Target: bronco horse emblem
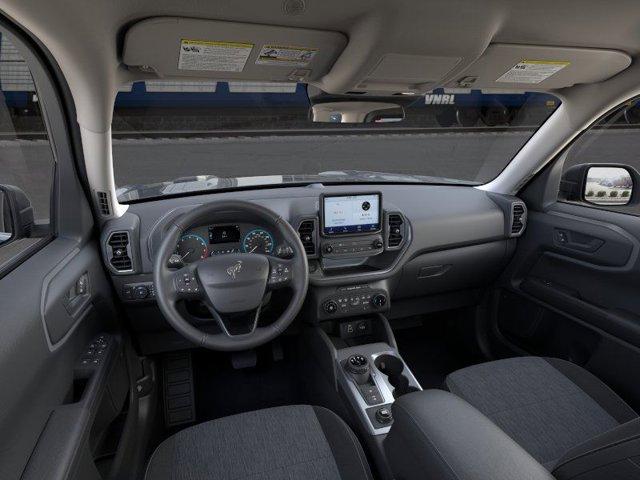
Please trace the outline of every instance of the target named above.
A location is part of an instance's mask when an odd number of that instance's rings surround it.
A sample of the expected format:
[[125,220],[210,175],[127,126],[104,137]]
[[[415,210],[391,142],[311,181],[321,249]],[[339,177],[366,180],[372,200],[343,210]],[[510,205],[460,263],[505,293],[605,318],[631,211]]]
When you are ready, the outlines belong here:
[[226,269],[226,273],[234,280],[235,280],[237,275],[242,269],[242,261],[237,261],[236,263],[230,266]]

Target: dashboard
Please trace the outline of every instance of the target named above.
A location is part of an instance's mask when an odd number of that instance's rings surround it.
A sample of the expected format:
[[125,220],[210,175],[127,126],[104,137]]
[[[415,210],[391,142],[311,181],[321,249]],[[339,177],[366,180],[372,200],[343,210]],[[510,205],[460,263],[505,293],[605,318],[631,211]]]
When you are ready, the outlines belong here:
[[[110,220],[102,226],[101,243],[104,259],[116,290],[128,308],[135,308],[136,328],[142,331],[156,332],[162,329],[163,319],[155,303],[152,273],[154,255],[169,227],[185,213],[206,202],[221,199],[245,200],[265,206],[285,219],[298,234],[306,253],[309,270],[309,286],[302,318],[309,322],[339,321],[374,313],[385,313],[390,319],[441,309],[456,308],[471,301],[496,279],[513,255],[516,239],[526,227],[526,205],[516,197],[496,194],[465,186],[403,185],[327,185],[316,185],[232,191],[164,199],[132,204],[122,217]],[[257,219],[239,218],[231,213],[205,225],[197,225],[187,229],[177,243],[173,257],[176,267],[204,258],[231,253],[259,253],[285,258],[292,253],[282,239]]]

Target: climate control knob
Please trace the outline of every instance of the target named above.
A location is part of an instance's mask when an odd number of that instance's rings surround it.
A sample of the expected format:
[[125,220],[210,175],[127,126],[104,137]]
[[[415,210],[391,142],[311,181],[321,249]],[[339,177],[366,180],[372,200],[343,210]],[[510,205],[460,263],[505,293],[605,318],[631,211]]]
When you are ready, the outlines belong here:
[[373,306],[377,308],[381,308],[385,306],[387,302],[387,297],[383,294],[377,294],[375,295],[374,295],[371,301],[372,301]]
[[332,300],[330,300],[324,304],[324,310],[327,314],[331,314],[335,313],[338,309],[338,306],[336,302]]
[[383,248],[384,244],[381,239],[375,239],[373,243],[373,248],[378,249],[379,249]]
[[328,254],[332,253],[333,251],[333,246],[331,244],[327,244],[324,248],[324,252]]

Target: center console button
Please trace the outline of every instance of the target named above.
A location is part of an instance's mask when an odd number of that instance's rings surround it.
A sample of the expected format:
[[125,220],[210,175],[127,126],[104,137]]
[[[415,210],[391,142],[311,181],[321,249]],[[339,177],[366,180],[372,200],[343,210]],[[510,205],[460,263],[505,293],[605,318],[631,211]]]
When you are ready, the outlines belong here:
[[329,301],[324,304],[324,309],[326,313],[331,314],[335,313],[337,311],[338,307],[337,303],[333,301]]
[[385,306],[387,301],[387,299],[385,295],[381,294],[378,294],[373,296],[372,300],[371,300],[373,305],[377,308],[381,308]]
[[383,424],[387,424],[391,422],[393,418],[392,415],[391,410],[388,406],[383,406],[376,411],[375,416],[378,421]]

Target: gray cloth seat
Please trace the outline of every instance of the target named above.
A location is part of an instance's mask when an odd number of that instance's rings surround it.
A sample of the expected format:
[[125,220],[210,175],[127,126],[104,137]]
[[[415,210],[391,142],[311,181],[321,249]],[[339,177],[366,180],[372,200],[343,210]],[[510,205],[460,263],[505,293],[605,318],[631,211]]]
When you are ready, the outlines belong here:
[[446,385],[450,392],[464,399],[490,419],[541,464],[551,471],[578,455],[570,452],[580,452],[580,445],[637,419],[637,414],[615,393],[596,377],[577,365],[559,359],[532,357],[520,357],[480,364],[456,371],[447,377]]
[[364,453],[355,435],[339,417],[325,408],[302,405],[273,408],[240,414],[199,424],[181,431],[165,440],[154,452],[148,464],[145,480],[227,480],[259,479],[272,480],[366,480],[371,478],[370,470]]

